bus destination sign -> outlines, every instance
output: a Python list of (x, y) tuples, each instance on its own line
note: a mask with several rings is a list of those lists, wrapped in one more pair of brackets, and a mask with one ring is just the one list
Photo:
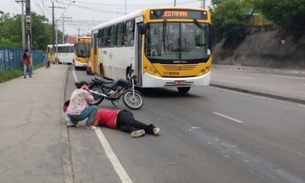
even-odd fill
[(81, 42), (90, 42), (90, 38), (78, 38), (78, 41)]
[(174, 9), (176, 10), (151, 10), (150, 17), (150, 19), (180, 19), (178, 18), (187, 19), (185, 18), (194, 19), (200, 19), (207, 20), (207, 12), (205, 11), (187, 10), (178, 10)]

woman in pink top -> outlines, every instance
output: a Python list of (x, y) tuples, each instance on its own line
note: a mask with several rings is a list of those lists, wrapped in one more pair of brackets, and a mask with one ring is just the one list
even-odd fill
[(75, 126), (77, 126), (79, 121), (81, 121), (87, 118), (88, 118), (86, 124), (86, 128), (90, 130), (91, 129), (95, 129), (95, 128), (92, 124), (95, 116), (98, 109), (97, 106), (90, 106), (89, 107), (88, 102), (92, 102), (94, 99), (88, 87), (88, 83), (84, 81), (79, 82), (75, 84), (77, 88), (78, 89), (74, 90), (71, 96), (70, 100), (69, 105), (66, 112), (71, 121), (73, 122)]

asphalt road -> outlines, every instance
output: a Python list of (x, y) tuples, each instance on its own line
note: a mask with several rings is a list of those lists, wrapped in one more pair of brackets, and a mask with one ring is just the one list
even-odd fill
[[(84, 130), (84, 122), (80, 128), (72, 128), (68, 129), (71, 152), (72, 166), (74, 173), (74, 179), (76, 183), (95, 182), (116, 183), (120, 182), (149, 183), (172, 183), (176, 182), (183, 183), (271, 183), (305, 183), (305, 120), (304, 106), (295, 103), (282, 101), (210, 87), (204, 88), (192, 88), (189, 94), (183, 95), (174, 90), (159, 89), (148, 91), (143, 94), (144, 100), (144, 105), (142, 109), (133, 112), (138, 120), (148, 123), (154, 123), (161, 128), (160, 136), (145, 135), (144, 137), (135, 139), (128, 134), (117, 130), (102, 128), (95, 131)], [(74, 73), (70, 72), (67, 87), (67, 97), (69, 97), (74, 88)], [(77, 79), (89, 81), (94, 76), (87, 76), (84, 71), (75, 71)], [(112, 104), (108, 101), (104, 101), (99, 107), (113, 108)], [(121, 100), (117, 107), (127, 109)], [(250, 77), (245, 73), (239, 73), (239, 77)]]

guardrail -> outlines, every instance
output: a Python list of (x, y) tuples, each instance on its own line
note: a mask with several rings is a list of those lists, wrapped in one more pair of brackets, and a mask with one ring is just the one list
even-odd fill
[[(0, 46), (0, 73), (17, 69), (22, 69), (23, 67), (23, 65), (22, 56), (24, 52), (23, 49), (19, 48), (8, 47), (4, 46)], [(32, 56), (33, 67), (43, 62), (43, 57), (44, 51), (34, 50), (31, 51)]]

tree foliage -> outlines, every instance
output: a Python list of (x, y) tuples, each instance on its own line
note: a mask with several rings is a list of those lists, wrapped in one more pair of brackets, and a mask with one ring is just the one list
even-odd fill
[(256, 8), (262, 12), (268, 19), (272, 21), (284, 30), (289, 31), (291, 31), (298, 34), (302, 34), (302, 33), (305, 29), (305, 20), (304, 22), (305, 14), (305, 0), (267, 0), (269, 1), (263, 0), (255, 0), (254, 4)]
[[(22, 28), (21, 23), (22, 19), (20, 14), (14, 15), (10, 15), (9, 13), (5, 13), (2, 11), (0, 11), (0, 45), (10, 46), (15, 47), (22, 47)], [(44, 50), (46, 49), (46, 45), (51, 44), (53, 39), (52, 24), (48, 23), (46, 18), (43, 16), (39, 15), (34, 12), (31, 13), (32, 31), (32, 47), (37, 50)], [(58, 30), (58, 39), (62, 37), (62, 32)]]
[(218, 40), (219, 41), (223, 39), (226, 39), (232, 42), (240, 42), (246, 35), (246, 26), (244, 23), (244, 14), (247, 8), (242, 2), (234, 0), (226, 0), (217, 5), (217, 8), (213, 9), (211, 9), (212, 15), (212, 21), (216, 28), (217, 41)]

